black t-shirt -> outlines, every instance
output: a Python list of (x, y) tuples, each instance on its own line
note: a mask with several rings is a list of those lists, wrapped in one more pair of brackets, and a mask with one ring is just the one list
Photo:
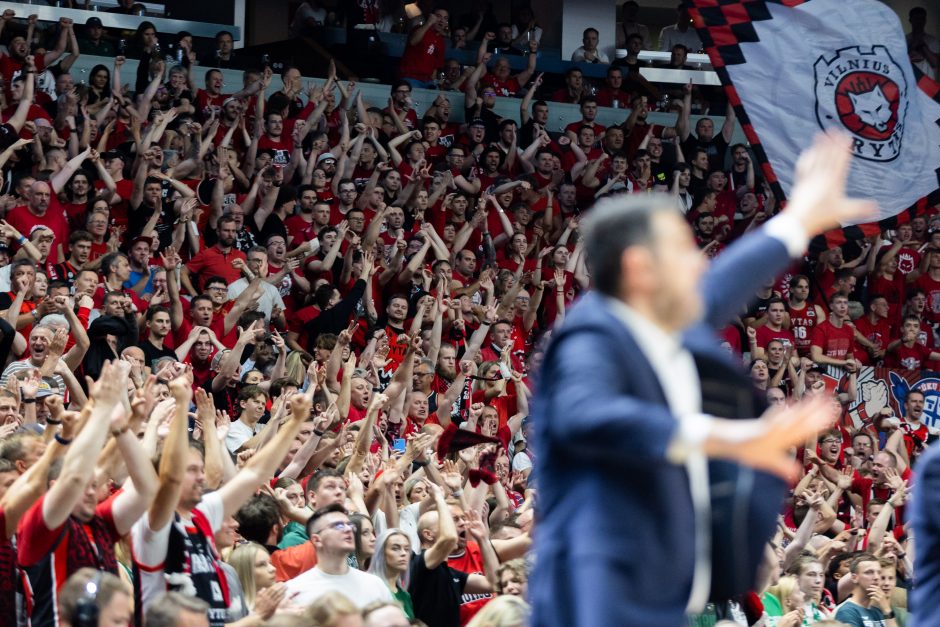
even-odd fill
[(452, 569), (445, 562), (433, 569), (427, 569), (423, 552), (411, 556), (409, 591), (413, 602), (415, 617), (434, 627), (460, 627), (460, 606), (461, 596), (469, 575), (460, 571)]
[(149, 339), (144, 338), (138, 344), (144, 353), (145, 357), (144, 361), (145, 365), (153, 368), (154, 361), (165, 357), (169, 357), (176, 360), (177, 356), (175, 352), (165, 347), (159, 348), (152, 344)]
[(724, 170), (724, 163), (728, 145), (719, 130), (712, 139), (706, 142), (698, 139), (692, 134), (682, 144), (683, 153), (686, 159), (690, 161), (694, 159), (696, 150), (706, 150), (709, 160), (709, 166), (710, 170)]

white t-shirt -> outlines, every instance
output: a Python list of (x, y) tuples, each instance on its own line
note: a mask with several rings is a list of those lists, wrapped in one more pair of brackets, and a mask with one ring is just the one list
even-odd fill
[(386, 583), (376, 576), (351, 568), (344, 575), (333, 575), (325, 573), (317, 566), (286, 582), (288, 597), (295, 593), (298, 595), (292, 599), (295, 604), (303, 606), (309, 605), (325, 594), (334, 591), (344, 594), (360, 609), (376, 601), (392, 601), (393, 597)]
[[(167, 582), (163, 570), (168, 548), (168, 544), (172, 521), (159, 530), (150, 529), (149, 513), (145, 513), (132, 527), (131, 534), (134, 558), (140, 570), (140, 581), (143, 603), (145, 608), (156, 598), (167, 590)], [(223, 519), (224, 509), (221, 495), (216, 491), (204, 496), (197, 508), (207, 519), (214, 534), (220, 529)], [(185, 526), (192, 526), (190, 521), (180, 520), (177, 524), (181, 532), (185, 534)]]
[(232, 453), (236, 453), (241, 446), (255, 435), (255, 431), (249, 426), (244, 423), (239, 419), (231, 423), (225, 441), (226, 448)]
[[(258, 310), (264, 313), (266, 319), (270, 320), (273, 309), (275, 305), (283, 312), (286, 308), (283, 300), (277, 287), (266, 281), (261, 281), (262, 293), (257, 306)], [(236, 300), (249, 285), (249, 280), (242, 278), (229, 285), (228, 290), (228, 296), (229, 300)]]
[[(579, 62), (586, 61), (586, 50), (582, 45), (573, 52), (571, 60), (573, 62)], [(596, 50), (595, 55), (596, 61), (592, 61), (599, 63), (609, 63), (609, 59), (606, 54), (599, 50)]]

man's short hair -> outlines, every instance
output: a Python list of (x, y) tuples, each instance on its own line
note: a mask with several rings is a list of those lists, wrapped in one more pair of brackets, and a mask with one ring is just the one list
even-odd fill
[(198, 598), (184, 595), (177, 592), (167, 592), (156, 598), (147, 608), (144, 617), (144, 623), (149, 627), (175, 627), (181, 613), (186, 612), (204, 615), (208, 612), (209, 604)]
[(621, 280), (621, 254), (631, 246), (648, 244), (652, 237), (652, 216), (661, 211), (679, 211), (676, 198), (663, 194), (650, 194), (637, 197), (625, 198), (621, 196), (603, 199), (596, 203), (586, 220), (583, 233), (585, 242), (586, 261), (598, 291), (608, 295), (616, 295)]
[(879, 562), (878, 558), (873, 555), (868, 553), (865, 553), (852, 560), (850, 567), (850, 572), (857, 575), (860, 564), (867, 562), (873, 562), (877, 563)]
[(314, 535), (313, 530), (318, 520), (323, 517), (331, 513), (338, 513), (347, 514), (346, 510), (340, 503), (336, 503), (317, 509), (306, 522), (306, 530), (309, 537)]
[(120, 252), (114, 252), (106, 254), (102, 257), (100, 266), (102, 274), (106, 277), (110, 276), (113, 272), (114, 267), (120, 258), (127, 258), (125, 254)]
[(276, 503), (272, 497), (266, 494), (259, 494), (251, 497), (234, 515), (239, 524), (239, 533), (244, 539), (255, 542), (263, 546), (267, 545), (272, 530), (280, 521), (280, 512)]
[(151, 322), (157, 313), (165, 313), (169, 315), (169, 310), (166, 306), (160, 305), (156, 305), (148, 308), (148, 309), (145, 315), (146, 322)]
[(70, 235), (69, 240), (69, 246), (71, 247), (75, 245), (76, 243), (86, 241), (93, 242), (93, 238), (91, 234), (84, 230), (76, 230)]
[(268, 395), (262, 387), (255, 385), (247, 385), (241, 389), (238, 395), (238, 401), (246, 401), (254, 398), (260, 395), (264, 396), (267, 400)]

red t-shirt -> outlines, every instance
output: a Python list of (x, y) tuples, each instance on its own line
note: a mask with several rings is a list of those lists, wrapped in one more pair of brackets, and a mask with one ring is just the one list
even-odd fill
[(908, 347), (902, 343), (891, 353), (886, 356), (886, 362), (889, 367), (910, 370), (919, 370), (923, 369), (931, 354), (931, 350), (915, 341), (912, 346)]
[(272, 164), (280, 166), (286, 166), (290, 162), (291, 146), (291, 142), (283, 139), (274, 140), (265, 134), (261, 136), (258, 142), (258, 151), (269, 150), (274, 152)]
[(232, 266), (231, 262), (236, 259), (246, 260), (245, 254), (239, 250), (233, 248), (227, 253), (223, 253), (216, 245), (201, 251), (185, 265), (190, 273), (200, 275), (197, 287), (201, 287), (204, 281), (213, 276), (221, 276), (230, 284), (241, 278), (241, 272)]
[(47, 227), (52, 230), (54, 235), (53, 251), (57, 245), (63, 245), (63, 250), (67, 252), (69, 237), (71, 232), (64, 209), (53, 193), (47, 209), (44, 215), (40, 217), (33, 214), (26, 205), (15, 207), (10, 210), (5, 218), (7, 222), (28, 238), (33, 228), (40, 225)]
[(795, 345), (795, 339), (792, 333), (785, 328), (775, 332), (766, 324), (757, 328), (756, 333), (756, 337), (758, 346), (765, 349), (771, 340), (779, 340), (783, 342), (785, 347)]
[(424, 81), (432, 81), (435, 71), (444, 65), (445, 41), (432, 25), (426, 32), (420, 42), (415, 45), (408, 43), (402, 56), (400, 67), (400, 77), (409, 78)]
[[(484, 574), (484, 566), (482, 554), (479, 545), (475, 542), (468, 540), (463, 555), (448, 559), (446, 563), (451, 568), (469, 574)], [(477, 595), (463, 594), (461, 598), (460, 615), (460, 625), (466, 625), (478, 611), (492, 599), (492, 595)]]
[(843, 360), (853, 353), (855, 348), (854, 333), (854, 327), (844, 322), (840, 328), (833, 326), (831, 322), (827, 320), (818, 325), (814, 331), (812, 338), (812, 346), (818, 346), (822, 349), (823, 355), (830, 358)]
[(916, 285), (925, 291), (927, 298), (927, 302), (924, 314), (925, 317), (932, 322), (940, 322), (940, 281), (932, 279), (928, 272), (917, 278)]
[(506, 80), (501, 80), (491, 73), (487, 73), (480, 82), (485, 87), (490, 87), (496, 92), (497, 96), (506, 97), (510, 97), (514, 96), (520, 91), (521, 87), (518, 82), (514, 77), (510, 77)]

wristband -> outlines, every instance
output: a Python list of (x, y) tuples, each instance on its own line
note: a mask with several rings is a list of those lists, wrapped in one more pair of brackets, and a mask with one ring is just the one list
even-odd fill
[(321, 431), (314, 429), (313, 433), (318, 437), (322, 437), (325, 433), (325, 431)]
[(47, 423), (45, 424), (59, 425), (63, 424), (61, 420), (56, 420), (51, 418), (47, 418), (45, 422)]
[(36, 398), (24, 398), (20, 401), (25, 404), (34, 403), (38, 402)]
[(54, 437), (56, 441), (60, 444), (64, 446), (71, 444), (72, 440), (73, 439), (66, 439), (62, 437), (58, 434), (57, 433)]
[(883, 618), (886, 619), (894, 619), (896, 615), (895, 614), (895, 613), (892, 608), (892, 610), (891, 611), (887, 613), (883, 613)]
[(427, 461), (420, 461), (416, 460), (412, 462), (413, 464), (419, 467), (424, 467), (428, 466), (429, 462)]
[(23, 244), (27, 241), (27, 238), (21, 234), (18, 239), (18, 243), (22, 245)]

